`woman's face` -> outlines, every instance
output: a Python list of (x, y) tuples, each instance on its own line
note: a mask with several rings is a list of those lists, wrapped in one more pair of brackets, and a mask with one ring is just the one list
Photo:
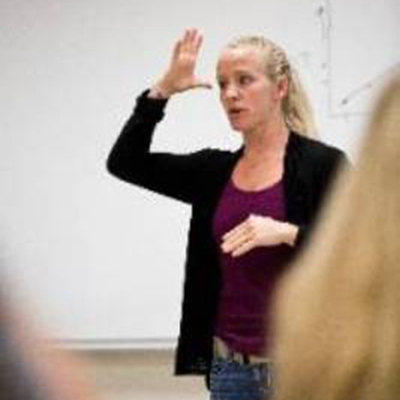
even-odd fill
[(230, 49), (224, 50), (220, 56), (217, 66), (217, 78), (220, 89), (220, 99), (233, 129), (242, 132), (250, 132), (256, 130), (262, 129), (268, 125), (270, 117), (275, 113), (280, 113), (281, 107), (281, 100), (286, 93), (282, 93), (280, 86), (271, 81), (267, 76), (265, 72), (265, 67), (261, 56), (256, 50), (249, 47)]

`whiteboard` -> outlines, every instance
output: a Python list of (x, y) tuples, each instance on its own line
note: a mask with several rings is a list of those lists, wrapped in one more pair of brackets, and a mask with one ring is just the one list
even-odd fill
[[(14, 0), (0, 2), (0, 107), (0, 184), (1, 260), (23, 308), (31, 308), (51, 339), (91, 345), (116, 346), (175, 341), (178, 332), (186, 239), (190, 210), (188, 206), (121, 182), (108, 175), (105, 169), (106, 157), (133, 105), (136, 96), (160, 76), (167, 64), (172, 44), (186, 27), (194, 26), (201, 29), (205, 37), (198, 68), (199, 75), (214, 80), (216, 59), (222, 46), (233, 37), (243, 34), (262, 34), (281, 44), (287, 51), (296, 66), (313, 103), (321, 138), (344, 149), (351, 157), (355, 155), (371, 105), (382, 84), (399, 62), (399, 31), (400, 1), (394, 0), (252, 1), (177, 0), (173, 2), (118, 0), (103, 2), (88, 0), (57, 2), (49, 0)], [(179, 152), (192, 151), (206, 146), (236, 148), (240, 138), (230, 131), (215, 90), (184, 94), (168, 103), (166, 120), (159, 127), (154, 145), (155, 150)]]

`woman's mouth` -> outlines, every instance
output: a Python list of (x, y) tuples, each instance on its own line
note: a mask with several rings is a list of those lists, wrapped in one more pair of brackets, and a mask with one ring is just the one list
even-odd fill
[(237, 107), (229, 109), (229, 114), (230, 116), (235, 118), (242, 115), (246, 110), (242, 108), (235, 108)]

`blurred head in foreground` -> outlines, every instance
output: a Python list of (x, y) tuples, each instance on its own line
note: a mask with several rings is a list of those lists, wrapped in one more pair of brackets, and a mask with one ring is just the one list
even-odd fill
[[(65, 350), (57, 349), (47, 343), (38, 333), (35, 320), (25, 313), (29, 305), (16, 306), (9, 291), (8, 286), (2, 278), (0, 284), (0, 400), (89, 400), (94, 398), (94, 393), (85, 374), (85, 370), (82, 363)], [(0, 278), (4, 277), (0, 267)]]
[(324, 211), (323, 218), (314, 238), (296, 265), (283, 280), (277, 297), (276, 320), (277, 400), (398, 400), (400, 393), (400, 74), (396, 74), (386, 87), (376, 105), (360, 150), (359, 157), (354, 170), (342, 174)]

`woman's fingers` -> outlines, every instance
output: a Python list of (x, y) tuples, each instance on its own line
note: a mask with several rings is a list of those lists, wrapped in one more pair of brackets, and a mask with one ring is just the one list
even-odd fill
[(241, 256), (256, 247), (256, 245), (254, 241), (252, 240), (247, 240), (249, 241), (245, 241), (238, 246), (231, 252), (231, 256), (234, 257), (236, 257)]
[(196, 53), (196, 55), (199, 51), (203, 42), (203, 36), (200, 34), (199, 33), (195, 41), (194, 46), (194, 50)]
[[(297, 234), (297, 230), (295, 226), (275, 220), (269, 217), (253, 215), (250, 215), (247, 219), (226, 233), (222, 238), (221, 248), (224, 253), (229, 253), (233, 256), (238, 256), (243, 254), (256, 247), (265, 246), (273, 246), (285, 243), (291, 244), (295, 239)], [(285, 237), (293, 237), (293, 241), (286, 240)]]
[(193, 86), (193, 88), (199, 88), (212, 89), (213, 86), (212, 85), (210, 82), (203, 80), (197, 80)]
[(233, 238), (238, 235), (241, 235), (246, 232), (249, 228), (248, 219), (247, 219), (243, 222), (242, 222), (226, 233), (224, 234), (222, 238), (224, 241), (229, 240)]
[(223, 236), (222, 250), (225, 252), (231, 252), (238, 247), (239, 247), (244, 243), (249, 241), (253, 238), (251, 227), (249, 223), (249, 218), (244, 221), (228, 232)]
[(181, 41), (181, 51), (184, 53), (197, 53), (200, 48), (202, 40), (202, 36), (199, 32), (198, 30), (193, 28), (194, 29), (189, 29), (185, 30), (184, 34), (180, 41)]
[(200, 49), (202, 45), (203, 41), (203, 37), (197, 29), (193, 28), (194, 29), (188, 29), (185, 33), (182, 40), (180, 59), (180, 67), (187, 75), (190, 79), (187, 88), (201, 88), (212, 89), (212, 84), (208, 81), (203, 79), (199, 79), (195, 74), (195, 69)]
[(245, 232), (242, 234), (234, 237), (227, 241), (222, 244), (222, 250), (226, 253), (230, 253), (232, 257), (240, 256), (246, 253), (255, 247), (256, 247), (256, 241), (254, 236), (249, 232)]
[(226, 253), (229, 253), (249, 240), (250, 240), (250, 236), (247, 232), (243, 232), (235, 235), (226, 240), (224, 240), (221, 246), (222, 250)]
[(174, 94), (195, 88), (203, 88), (212, 89), (212, 84), (206, 80), (200, 79), (194, 74), (199, 52), (202, 44), (202, 36), (196, 28), (186, 30), (180, 39), (175, 43), (169, 67), (164, 75), (156, 84), (151, 94), (166, 98)]
[(177, 61), (181, 52), (183, 43), (182, 44), (182, 40), (179, 40), (175, 43), (173, 51), (172, 61), (175, 62)]
[(185, 31), (184, 34), (180, 40), (181, 44), (180, 48), (182, 52), (183, 52), (187, 51), (188, 45), (188, 31)]

